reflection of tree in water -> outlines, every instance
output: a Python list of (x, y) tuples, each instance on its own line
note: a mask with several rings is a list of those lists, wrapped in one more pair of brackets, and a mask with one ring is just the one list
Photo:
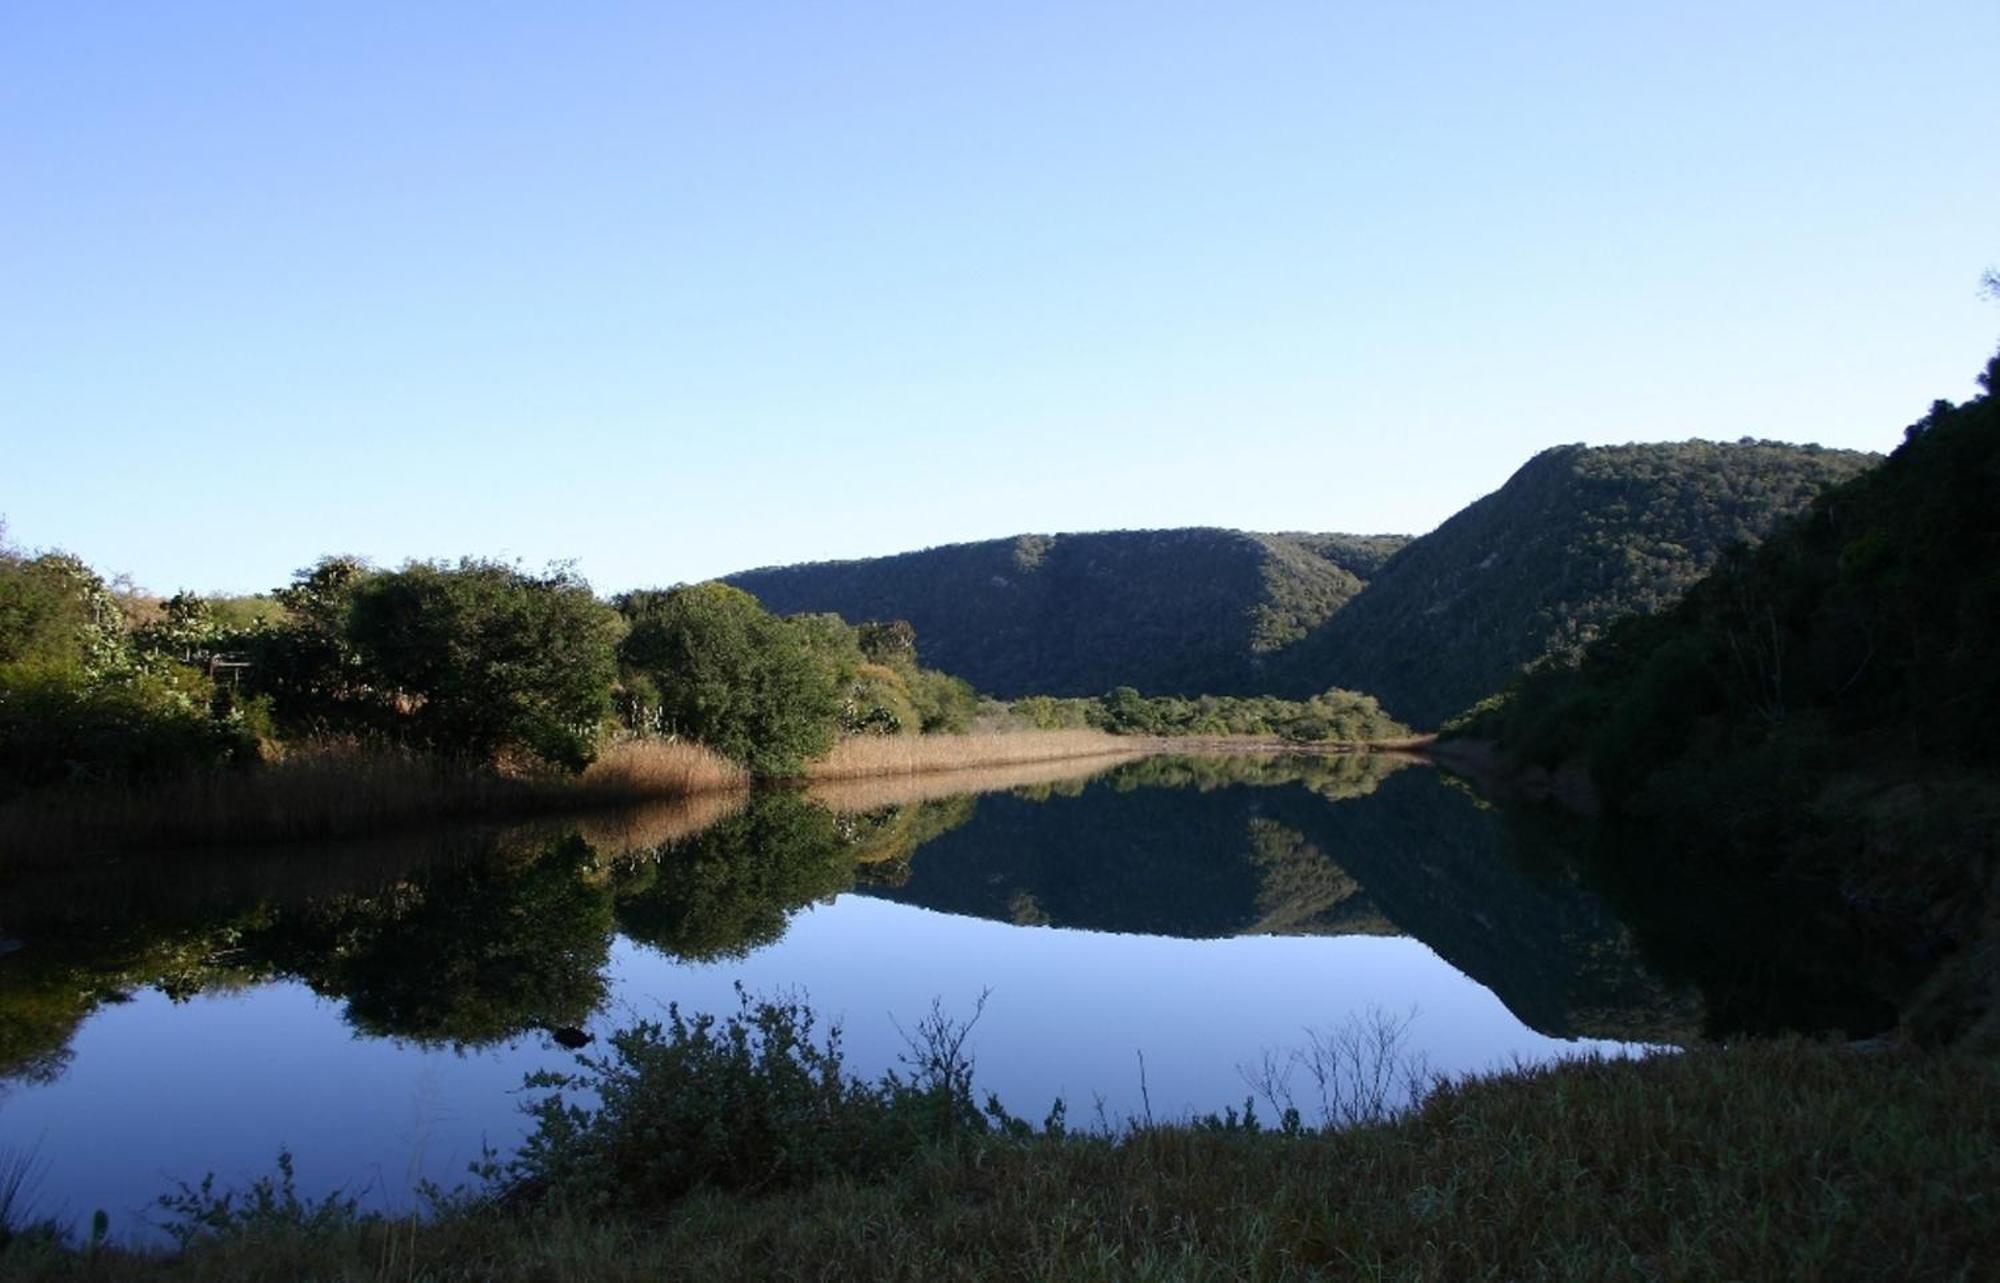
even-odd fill
[(854, 847), (830, 812), (788, 792), (758, 795), (744, 810), (693, 836), (663, 845), (644, 859), (621, 865), (616, 892), (618, 928), (630, 938), (681, 958), (701, 961), (742, 956), (781, 937), (792, 912), (808, 902), (828, 898), (853, 885)]
[[(66, 879), (45, 897), (17, 884), (5, 890), (10, 929), (23, 937), (19, 948), (0, 958), (0, 1082), (49, 1082), (60, 1076), (72, 1058), (68, 1045), (78, 1026), (102, 1005), (126, 1001), (134, 991), (154, 986), (178, 1001), (210, 987), (253, 981), (261, 976), (257, 964), (234, 955), (245, 931), (268, 918), (259, 910), (237, 915), (237, 920), (188, 920), (175, 916), (156, 923), (135, 915), (112, 894), (92, 900)], [(101, 920), (92, 921), (92, 909), (107, 911)]]
[(276, 979), (295, 979), (347, 1005), (347, 1017), (362, 1033), (465, 1046), (505, 1039), (537, 1025), (578, 1022), (603, 1001), (611, 900), (590, 847), (573, 836), (498, 839), (489, 834), (449, 833), (418, 842), (381, 843), (356, 848), (271, 851), (175, 866), (147, 860), (89, 869), (89, 879), (51, 878), (9, 888), (9, 929), (20, 934), (23, 947), (0, 962), (0, 1077), (47, 1079), (60, 1073), (75, 1026), (101, 1005), (150, 987), (175, 1000)]
[[(22, 945), (0, 958), (0, 1079), (43, 1081), (61, 1075), (75, 1028), (96, 1008), (150, 986), (177, 1001), (221, 988), (292, 978), (345, 1003), (346, 1018), (361, 1033), (463, 1048), (503, 1040), (535, 1027), (581, 1025), (604, 1001), (612, 930), (691, 961), (739, 956), (780, 938), (792, 912), (852, 886), (858, 861), (886, 877), (907, 866), (912, 850), (972, 814), (970, 799), (948, 799), (841, 818), (793, 793), (762, 793), (712, 825), (653, 825), (673, 836), (654, 847), (607, 856), (572, 830), (535, 826), (510, 834), (460, 830), (348, 849), (272, 852), (177, 867), (135, 861), (8, 888), (7, 929)], [(598, 818), (592, 833), (629, 833)]]
[(377, 895), (316, 904), (255, 943), (279, 968), (306, 981), (316, 992), (345, 999), (347, 1019), (363, 1033), (401, 1037), (424, 1043), (477, 1044), (505, 1039), (533, 1026), (579, 1024), (604, 1001), (611, 904), (595, 873), (595, 852), (573, 834), (519, 851), (499, 850), (487, 859), (460, 862), (395, 884)]
[(1906, 959), (1828, 886), (1803, 879), (1780, 880), (1731, 849), (1727, 837), (1704, 831), (1699, 817), (1675, 826), (1585, 820), (1543, 807), (1508, 807), (1505, 826), (1512, 851), (1585, 886), (1623, 920), (1649, 968), (1676, 984), (1694, 986), (1702, 995), (1703, 1033), (1712, 1039), (1800, 1031), (1866, 1035), (1890, 1026), (1914, 982)]
[(1114, 768), (1104, 778), (1109, 787), (1122, 791), (1157, 788), (1209, 790), (1242, 786), (1270, 787), (1295, 784), (1332, 801), (1369, 796), (1387, 778), (1418, 763), (1418, 758), (1388, 753), (1344, 752), (1340, 753), (1224, 754), (1197, 756), (1168, 755), (1143, 759)]

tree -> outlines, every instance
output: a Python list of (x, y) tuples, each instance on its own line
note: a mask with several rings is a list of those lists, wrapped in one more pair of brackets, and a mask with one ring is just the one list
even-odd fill
[(555, 765), (579, 770), (594, 757), (598, 731), (609, 713), (617, 642), (624, 628), (618, 614), (595, 598), (585, 581), (564, 567), (535, 576), (504, 564), (467, 559), (454, 567), (420, 562), (355, 583), (346, 627), (365, 680), (395, 694), (404, 729), (431, 747), (486, 757), (504, 749), (522, 749)]
[(272, 593), (284, 616), (276, 624), (234, 631), (227, 640), (228, 648), (245, 650), (252, 662), (247, 682), (255, 693), (270, 697), (275, 716), (286, 730), (307, 735), (382, 728), (388, 710), (380, 692), (369, 685), (360, 657), (349, 636), (349, 617), (358, 588), (378, 572), (356, 557), (329, 556), (297, 572), (291, 584)]
[(759, 778), (797, 776), (807, 760), (825, 754), (833, 743), (840, 708), (841, 676), (814, 645), (817, 629), (771, 616), (747, 592), (714, 582), (661, 590), (627, 593), (618, 603), (631, 625), (619, 652), (628, 686), (648, 691), (658, 704), (661, 724), (671, 733), (684, 734), (744, 764)]

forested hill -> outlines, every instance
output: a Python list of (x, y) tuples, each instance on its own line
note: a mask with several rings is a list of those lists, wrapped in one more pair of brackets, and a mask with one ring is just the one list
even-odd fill
[(1337, 686), (1374, 693), (1395, 716), (1419, 726), (1434, 726), (1501, 687), (1524, 666), (1548, 653), (1573, 653), (1622, 613), (1652, 613), (1673, 601), (1735, 542), (1756, 542), (1828, 486), (1851, 478), (1878, 461), (1875, 455), (1766, 442), (1689, 443), (1551, 448), (1532, 458), (1499, 490), (1475, 502), (1392, 557), (1353, 602), (1288, 651), (1268, 675), (1278, 693), (1297, 693)]
[(1306, 533), (1256, 534), (1208, 528), (1016, 537), (870, 559), (759, 569), (729, 577), (779, 614), (834, 611), (851, 621), (906, 619), (916, 627), (926, 663), (963, 676), (992, 695), (1096, 695), (1125, 684), (1150, 694), (1315, 693), (1334, 686), (1370, 692), (1402, 720), (1431, 727), (1503, 686), (1521, 667), (1550, 652), (1573, 653), (1621, 613), (1655, 611), (1672, 601), (1734, 542), (1754, 542), (1824, 488), (1854, 476), (1877, 460), (1874, 455), (1764, 442), (1692, 443), (1553, 448), (1528, 461), (1506, 484), (1421, 538)]
[[(1882, 466), (1826, 493), (1757, 548), (1728, 555), (1667, 612), (1622, 621), (1572, 665), (1553, 665), (1522, 678), (1469, 721), (1469, 734), (1498, 739), (1509, 757), (1542, 763), (1587, 760), (1607, 824), (1595, 862), (1647, 893), (1634, 904), (1709, 896), (1709, 908), (1743, 901), (1742, 887), (1775, 872), (1791, 887), (1827, 887), (1816, 930), (1839, 929), (1907, 1030), (1927, 1039), (1970, 1038), (1988, 1050), (2000, 1048), (2000, 792), (1995, 717), (2000, 714), (2000, 399), (2000, 355), (1979, 379), (1986, 394), (1960, 407), (1939, 401)], [(1774, 914), (1736, 955), (1704, 948), (1717, 968), (1768, 965)]]
[(1368, 577), (1406, 541), (1402, 536), (1271, 535), (1195, 527), (1169, 530), (1021, 536), (869, 559), (758, 569), (727, 578), (779, 614), (833, 611), (852, 621), (903, 619), (915, 626), (925, 663), (964, 677), (983, 691), (1005, 697), (1033, 694), (1095, 695), (1125, 684), (1152, 694), (1248, 693), (1267, 685), (1263, 672), (1271, 657), (1302, 638), (1360, 593)]

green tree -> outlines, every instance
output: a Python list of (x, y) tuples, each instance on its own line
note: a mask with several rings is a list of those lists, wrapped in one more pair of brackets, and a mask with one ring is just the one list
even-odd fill
[(229, 648), (242, 650), (250, 657), (249, 684), (255, 692), (270, 697), (274, 715), (287, 731), (306, 735), (383, 727), (388, 711), (383, 694), (371, 685), (349, 633), (349, 617), (358, 588), (378, 572), (356, 557), (329, 556), (297, 572), (291, 584), (272, 593), (283, 617), (267, 625), (234, 630), (226, 641)]
[(455, 566), (418, 562), (355, 584), (347, 632), (366, 678), (396, 695), (404, 729), (433, 748), (484, 756), (506, 749), (523, 749), (552, 764), (579, 770), (594, 757), (599, 728), (610, 712), (616, 645), (623, 627), (617, 613), (596, 599), (583, 579), (560, 567), (537, 576), (503, 564), (467, 559)]
[(658, 703), (660, 724), (671, 733), (684, 734), (744, 764), (759, 778), (796, 776), (807, 761), (831, 749), (841, 709), (842, 675), (815, 643), (824, 640), (818, 625), (801, 625), (769, 615), (749, 594), (716, 582), (670, 589), (633, 592), (618, 601), (631, 626), (619, 652), (629, 686), (649, 690)]
[(48, 551), (28, 558), (0, 545), (0, 663), (26, 662), (73, 669), (93, 678), (131, 667), (131, 657), (121, 610), (101, 578), (85, 564), (69, 554)]

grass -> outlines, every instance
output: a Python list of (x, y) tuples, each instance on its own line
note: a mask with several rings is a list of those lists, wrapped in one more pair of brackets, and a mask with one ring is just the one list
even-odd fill
[[(351, 741), (310, 741), (254, 768), (206, 770), (144, 783), (104, 784), (46, 791), (0, 805), (0, 858), (17, 867), (60, 863), (77, 853), (142, 846), (161, 849), (342, 839), (453, 818), (506, 818), (744, 792), (752, 785), (748, 771), (697, 743), (648, 739), (614, 742), (579, 776), (519, 763), (488, 764)], [(807, 779), (828, 798), (839, 798), (841, 782), (941, 778), (931, 795), (1015, 787), (1088, 773), (1079, 763), (1109, 764), (1153, 754), (1345, 753), (1394, 745), (1299, 745), (1266, 738), (1121, 736), (1088, 729), (849, 737), (808, 768)], [(977, 775), (1047, 764), (1053, 771), (1042, 779)], [(873, 805), (912, 800), (899, 794)]]
[(1152, 750), (1151, 743), (1094, 730), (1079, 729), (960, 735), (945, 734), (888, 736), (857, 736), (843, 739), (827, 757), (808, 766), (809, 779), (820, 781), (944, 772), (999, 766), (1118, 755), (1133, 756)]
[(1857, 1052), (1835, 1044), (1771, 1043), (1629, 1061), (1580, 1061), (1442, 1086), (1418, 1110), (1378, 1126), (1296, 1134), (1197, 1123), (1133, 1128), (1111, 1135), (992, 1135), (924, 1148), (892, 1171), (868, 1180), (840, 1176), (781, 1193), (730, 1193), (706, 1187), (650, 1215), (593, 1211), (568, 1203), (459, 1200), (428, 1221), (355, 1215), (328, 1225), (304, 1216), (257, 1219), (169, 1254), (60, 1247), (46, 1237), (17, 1240), (0, 1269), (27, 1278), (811, 1279), (966, 1280), (1608, 1279), (1969, 1280), (2000, 1276), (2000, 1066), (1952, 1053)]
[(254, 769), (205, 771), (143, 784), (108, 785), (32, 795), (0, 807), (0, 849), (11, 863), (25, 864), (71, 852), (142, 844), (160, 849), (226, 843), (260, 843), (339, 838), (446, 818), (511, 816), (603, 806), (740, 788), (748, 782), (743, 769), (697, 744), (642, 741), (613, 744), (581, 775), (479, 764), (384, 746), (334, 741), (306, 744)]
[(930, 801), (1090, 779), (1123, 763), (1148, 755), (1146, 750), (1110, 756), (1094, 755), (1081, 758), (1063, 758), (929, 772), (812, 780), (806, 794), (812, 800), (840, 814), (867, 813), (894, 806), (908, 806)]

